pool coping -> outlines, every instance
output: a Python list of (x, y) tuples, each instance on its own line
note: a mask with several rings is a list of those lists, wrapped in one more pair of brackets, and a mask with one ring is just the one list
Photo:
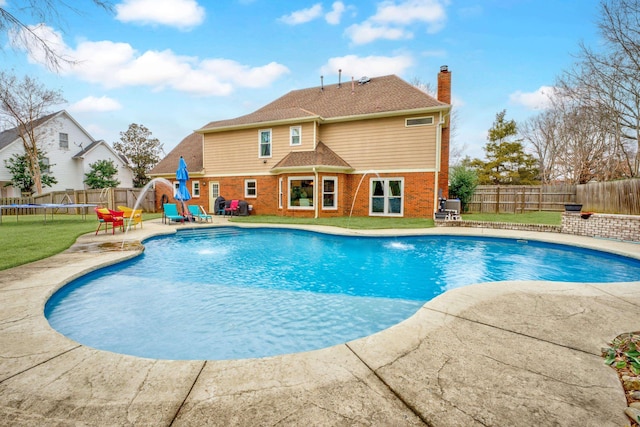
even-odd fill
[(345, 230), (332, 227), (229, 223), (226, 218), (215, 217), (212, 224), (167, 225), (158, 220), (144, 221), (144, 227), (126, 232), (125, 250), (121, 250), (122, 234), (83, 235), (70, 249), (53, 257), (3, 272), (0, 282), (0, 425), (275, 425), (324, 424), (401, 425), (624, 425), (625, 397), (614, 370), (604, 364), (599, 352), (615, 335), (639, 329), (640, 307), (640, 282), (611, 284), (540, 282), (509, 282), (487, 283), (451, 290), (426, 303), (413, 317), (371, 336), (321, 350), (267, 358), (226, 361), (172, 361), (147, 359), (96, 350), (79, 344), (59, 334), (48, 325), (43, 313), (45, 301), (60, 287), (87, 272), (137, 255), (144, 249), (135, 242), (182, 228), (212, 226), (297, 228), (334, 234), (359, 235), (457, 235), (514, 238), (575, 245), (640, 258), (639, 244), (553, 233), (451, 227), (414, 230)]

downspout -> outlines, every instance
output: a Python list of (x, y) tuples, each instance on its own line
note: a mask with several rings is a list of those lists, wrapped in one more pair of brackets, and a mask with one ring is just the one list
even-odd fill
[(439, 178), (441, 155), (441, 146), (442, 126), (444, 122), (442, 115), (442, 111), (439, 114), (439, 119), (436, 136), (436, 161), (434, 189), (433, 202), (434, 212), (432, 213), (432, 217), (438, 209), (439, 203)]
[(319, 216), (319, 210), (318, 187), (319, 189), (318, 178), (319, 178), (318, 173), (316, 167), (313, 167), (314, 177), (314, 184), (315, 182), (314, 189), (314, 217), (316, 220)]
[(435, 181), (434, 208), (434, 213), (438, 210), (439, 204), (439, 176), (441, 165), (441, 153), (442, 149), (441, 145), (442, 141), (442, 127), (446, 122), (446, 118), (450, 113), (450, 109), (449, 112), (443, 115), (442, 111), (440, 111), (440, 118), (438, 124), (438, 128), (436, 138), (436, 159), (437, 165), (435, 175)]

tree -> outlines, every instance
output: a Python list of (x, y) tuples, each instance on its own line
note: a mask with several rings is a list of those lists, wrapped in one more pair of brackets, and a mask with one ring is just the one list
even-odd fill
[[(59, 69), (62, 63), (74, 62), (70, 59), (62, 57), (55, 49), (50, 42), (39, 35), (37, 30), (38, 26), (46, 24), (57, 25), (63, 23), (63, 18), (67, 11), (77, 12), (77, 9), (64, 0), (29, 0), (21, 2), (0, 2), (5, 7), (0, 7), (0, 32), (5, 32), (9, 34), (13, 45), (25, 48), (28, 52), (39, 51), (43, 53), (45, 65), (49, 68), (55, 70)], [(108, 11), (112, 10), (111, 1), (92, 0), (92, 3)], [(41, 22), (36, 26), (27, 25), (17, 15), (22, 14)], [(15, 12), (10, 8), (13, 3)]]
[[(20, 188), (22, 193), (26, 193), (33, 194), (34, 179), (30, 173), (30, 169), (26, 155), (13, 154), (10, 158), (4, 160), (6, 166), (12, 176), (11, 183), (4, 185), (7, 186), (12, 185), (15, 187)], [(41, 176), (42, 185), (49, 187), (57, 183), (57, 179), (45, 172)], [(43, 171), (47, 171), (49, 167), (54, 165), (48, 165), (45, 161), (46, 157), (44, 153), (39, 152), (39, 170)]]
[(451, 167), (449, 191), (450, 196), (456, 198), (460, 199), (462, 207), (462, 211), (465, 212), (468, 210), (468, 204), (475, 190), (478, 183), (478, 179), (476, 171), (463, 165)]
[(531, 185), (537, 183), (538, 169), (534, 166), (538, 163), (534, 157), (524, 152), (524, 147), (521, 140), (508, 141), (507, 139), (517, 136), (517, 126), (514, 120), (505, 121), (506, 109), (496, 114), (496, 119), (488, 134), (488, 143), (484, 146), (486, 162), (476, 158), (470, 163), (478, 172), (479, 184), (512, 185)]
[(614, 151), (625, 156), (632, 176), (640, 176), (640, 0), (601, 0), (598, 26), (603, 43), (597, 51), (581, 43), (577, 62), (571, 70), (565, 72), (558, 83), (564, 97), (570, 98), (582, 108), (592, 110), (594, 114), (609, 132), (608, 144), (616, 145)]
[(29, 170), (35, 185), (37, 195), (42, 193), (42, 182), (40, 165), (39, 161), (41, 146), (42, 129), (38, 129), (39, 119), (43, 118), (51, 107), (65, 102), (60, 91), (48, 90), (36, 80), (26, 76), (21, 80), (12, 74), (2, 71), (0, 75), (0, 117), (11, 127), (16, 129), (23, 145)]
[(89, 164), (90, 170), (85, 176), (85, 180), (83, 181), (90, 189), (113, 188), (117, 187), (121, 182), (114, 177), (118, 174), (118, 170), (112, 159), (108, 160), (100, 160), (94, 163)]
[(127, 158), (133, 165), (134, 178), (133, 179), (134, 187), (142, 187), (147, 184), (150, 180), (147, 174), (161, 159), (160, 155), (162, 152), (163, 146), (157, 138), (151, 138), (152, 133), (145, 126), (132, 123), (126, 132), (120, 132), (120, 142), (114, 142), (113, 146), (116, 151)]

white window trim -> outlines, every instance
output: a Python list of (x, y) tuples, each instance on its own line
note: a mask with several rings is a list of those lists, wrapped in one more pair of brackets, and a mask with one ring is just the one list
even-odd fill
[[(245, 198), (257, 198), (257, 180), (255, 179), (245, 179), (244, 182), (244, 188)], [(255, 194), (251, 196), (248, 192), (249, 189), (248, 184), (253, 182), (254, 186)]]
[[(411, 127), (428, 126), (432, 126), (434, 123), (434, 117), (432, 116), (426, 116), (424, 117), (416, 117), (406, 118), (405, 121), (405, 127)], [(412, 124), (407, 123), (411, 120), (419, 120), (421, 119), (429, 119), (431, 123), (413, 124)]]
[[(70, 148), (69, 147), (69, 137), (68, 133), (60, 132), (59, 133), (59, 148), (66, 149)], [(62, 135), (66, 135), (66, 142), (65, 140), (66, 145), (62, 145), (63, 139), (62, 140)]]
[(282, 209), (283, 207), (283, 196), (284, 198), (283, 189), (283, 177), (279, 178), (278, 197), (278, 205), (279, 209)]
[(210, 198), (216, 199), (216, 198), (220, 196), (219, 187), (219, 182), (215, 181), (211, 181), (209, 182), (210, 194)]
[[(404, 177), (375, 177), (370, 179), (369, 186), (369, 216), (399, 217), (404, 217), (404, 204), (405, 200)], [(388, 210), (389, 195), (388, 194), (388, 181), (401, 181), (401, 198), (400, 213), (386, 213)], [(373, 213), (372, 190), (372, 186), (374, 181), (384, 181), (384, 212), (381, 213), (377, 212)]]
[[(201, 194), (201, 186), (199, 181), (195, 180), (192, 181), (191, 195), (195, 198), (199, 198)], [(197, 192), (196, 190), (197, 187)]]
[[(316, 206), (291, 206), (291, 180), (310, 180), (315, 182), (315, 176), (293, 176), (288, 178), (287, 193), (287, 203), (288, 209), (297, 210), (314, 210)], [(317, 201), (314, 193), (314, 205), (317, 204)]]
[[(302, 126), (291, 126), (290, 129), (290, 146), (298, 146), (302, 145)], [(293, 132), (294, 128), (298, 130), (298, 139), (299, 137), (298, 143), (294, 143), (293, 140)]]
[[(258, 131), (258, 148), (259, 158), (271, 158), (273, 153), (273, 136), (272, 129), (262, 129)], [(268, 132), (269, 134), (269, 144), (270, 148), (269, 151), (269, 155), (267, 156), (262, 155), (262, 139), (261, 137), (264, 132)]]
[[(322, 178), (322, 187), (321, 195), (322, 205), (322, 210), (338, 210), (338, 176), (326, 176)], [(334, 196), (334, 206), (330, 207), (324, 207), (324, 194), (325, 196), (324, 186), (325, 180), (334, 180), (334, 192), (332, 193)]]

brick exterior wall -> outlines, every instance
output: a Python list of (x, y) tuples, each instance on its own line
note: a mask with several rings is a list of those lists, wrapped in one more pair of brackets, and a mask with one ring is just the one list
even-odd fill
[(572, 213), (564, 212), (562, 219), (562, 233), (593, 237), (616, 239), (626, 241), (640, 242), (640, 216), (635, 215), (595, 214), (591, 214), (587, 219), (585, 213)]
[(605, 238), (625, 241), (640, 242), (640, 216), (634, 215), (592, 214), (564, 212), (562, 218), (561, 226), (534, 224), (498, 223), (491, 222), (455, 220), (457, 221), (436, 220), (435, 225), (441, 227), (463, 227), (484, 228), (532, 231), (553, 232), (592, 237)]
[[(285, 174), (270, 176), (222, 177), (211, 180), (218, 182), (220, 195), (227, 200), (237, 199), (244, 200), (253, 207), (252, 214), (261, 215), (273, 215), (314, 218), (315, 210), (287, 209), (287, 201), (284, 200), (283, 209), (278, 208), (278, 184), (279, 178), (283, 179), (283, 190), (285, 200), (287, 192), (288, 178), (294, 176), (313, 176), (307, 172), (298, 174)], [(319, 217), (329, 217), (350, 216), (353, 203), (353, 216), (369, 216), (369, 179), (377, 175), (368, 173), (363, 178), (363, 174), (350, 174), (323, 172), (318, 174), (318, 185), (322, 185), (322, 177), (338, 177), (338, 210), (324, 210), (320, 208), (318, 212)], [(396, 173), (378, 174), (382, 177), (404, 178), (404, 217), (411, 218), (431, 218), (434, 211), (434, 192), (435, 172), (426, 173)], [(245, 179), (255, 179), (257, 183), (257, 198), (245, 198), (244, 193), (244, 185)], [(210, 213), (212, 211), (207, 199), (203, 197), (202, 204)], [(362, 179), (362, 184), (357, 188)], [(355, 204), (352, 200), (356, 197)]]
[[(449, 171), (450, 145), (450, 116), (447, 117), (441, 133), (441, 148), (440, 171), (438, 182), (438, 186), (442, 191), (442, 196), (448, 199)], [(451, 72), (449, 71), (447, 66), (442, 66), (438, 75), (437, 92), (437, 98), (438, 100), (447, 104), (451, 104)]]

